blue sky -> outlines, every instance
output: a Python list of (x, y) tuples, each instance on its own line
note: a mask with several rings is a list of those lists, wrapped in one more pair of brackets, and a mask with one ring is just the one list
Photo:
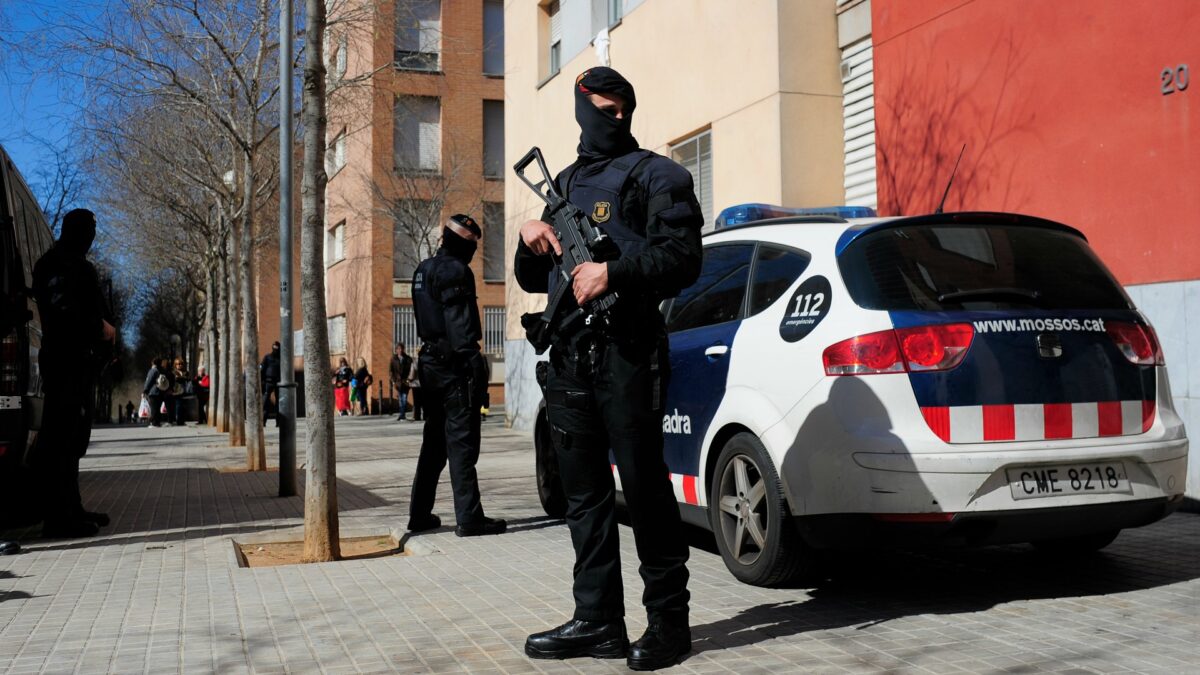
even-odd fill
[[(83, 99), (82, 86), (77, 80), (54, 70), (25, 49), (19, 54), (12, 52), (8, 45), (2, 45), (4, 52), (0, 60), (0, 140), (28, 182), (35, 182), (39, 169), (48, 164), (53, 166), (53, 157), (48, 157), (45, 142), (60, 148), (65, 145), (77, 104)], [(65, 11), (90, 17), (98, 11), (96, 0), (73, 2), (46, 0), (0, 0), (0, 7), (6, 39), (33, 46), (51, 30), (49, 23)]]

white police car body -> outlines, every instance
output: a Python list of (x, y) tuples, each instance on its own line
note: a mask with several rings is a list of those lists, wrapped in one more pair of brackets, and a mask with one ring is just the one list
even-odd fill
[(671, 374), (663, 423), (665, 456), (684, 519), (713, 530), (726, 565), (742, 581), (770, 585), (807, 570), (814, 549), (870, 546), (886, 540), (980, 543), (1031, 542), (1050, 550), (1083, 551), (1104, 547), (1120, 530), (1161, 519), (1182, 502), (1189, 442), (1174, 408), (1154, 331), (1076, 230), (1050, 221), (1012, 214), (965, 213), (899, 218), (841, 218), (857, 209), (814, 212), (746, 204), (723, 212), (724, 227), (705, 237), (705, 262), (698, 282), (664, 306), (670, 334)]

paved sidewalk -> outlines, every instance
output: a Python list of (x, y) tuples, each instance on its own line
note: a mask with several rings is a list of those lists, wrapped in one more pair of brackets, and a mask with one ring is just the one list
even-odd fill
[[(27, 553), (0, 559), (0, 669), (10, 672), (225, 673), (461, 672), (490, 673), (625, 671), (622, 661), (532, 662), (521, 653), (526, 634), (558, 624), (570, 616), (571, 547), (566, 526), (541, 515), (532, 478), (532, 452), (528, 435), (503, 429), (495, 417), (487, 422), (480, 475), (487, 514), (510, 519), (507, 535), (463, 540), (445, 529), (413, 539), (427, 555), (262, 569), (237, 569), (229, 540), (297, 527), (302, 521), (302, 498), (277, 499), (277, 475), (218, 472), (245, 461), (241, 451), (225, 447), (221, 436), (202, 428), (117, 427), (97, 430), (82, 469), (85, 504), (113, 516), (113, 525), (91, 540), (26, 541)], [(837, 578), (816, 588), (763, 590), (735, 582), (701, 533), (691, 532), (694, 654), (673, 672), (1200, 672), (1200, 515), (1178, 514), (1154, 526), (1124, 533), (1103, 554), (1077, 562), (1048, 562), (1024, 546), (929, 554), (879, 553), (852, 560)], [(385, 418), (337, 419), (339, 490), (343, 536), (403, 527), (422, 425)], [(645, 627), (631, 535), (622, 529), (629, 631), (635, 638)], [(445, 475), (437, 511), (453, 521)]]

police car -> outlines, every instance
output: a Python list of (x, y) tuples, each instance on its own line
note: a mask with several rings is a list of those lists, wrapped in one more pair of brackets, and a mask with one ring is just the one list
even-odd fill
[[(1161, 519), (1182, 503), (1188, 448), (1184, 427), (1174, 408), (1159, 343), (1153, 329), (1075, 228), (1047, 220), (1008, 213), (952, 213), (880, 219), (868, 208), (792, 209), (749, 203), (722, 211), (716, 231), (704, 237), (704, 264), (698, 281), (663, 307), (670, 335), (671, 376), (663, 421), (666, 460), (684, 520), (712, 530), (725, 563), (738, 579), (755, 585), (773, 585), (813, 570), (817, 550), (930, 540), (971, 544), (1030, 542), (1049, 552), (1086, 552), (1105, 547), (1121, 530)], [(552, 516), (562, 512), (543, 415), (538, 428), (539, 490)]]

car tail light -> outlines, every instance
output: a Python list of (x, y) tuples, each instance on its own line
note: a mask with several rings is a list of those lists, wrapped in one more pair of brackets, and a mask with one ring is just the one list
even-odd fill
[(826, 375), (854, 375), (947, 370), (954, 368), (962, 361), (973, 339), (974, 329), (970, 324), (948, 324), (881, 331), (854, 337), (831, 345), (822, 353)]
[(15, 333), (11, 333), (0, 341), (0, 395), (13, 396), (22, 394), (19, 390), (19, 376), (21, 363), (19, 357), (19, 341)]
[(1123, 355), (1132, 363), (1136, 365), (1164, 365), (1164, 360), (1156, 334), (1151, 326), (1121, 321), (1105, 321), (1105, 327), (1106, 331)]
[(826, 375), (853, 375), (904, 372), (904, 365), (894, 331), (888, 330), (854, 337), (834, 344), (824, 350), (823, 357)]
[(950, 324), (900, 329), (895, 330), (901, 349), (910, 371), (948, 370), (958, 365), (963, 359), (973, 339), (975, 329), (969, 324)]

